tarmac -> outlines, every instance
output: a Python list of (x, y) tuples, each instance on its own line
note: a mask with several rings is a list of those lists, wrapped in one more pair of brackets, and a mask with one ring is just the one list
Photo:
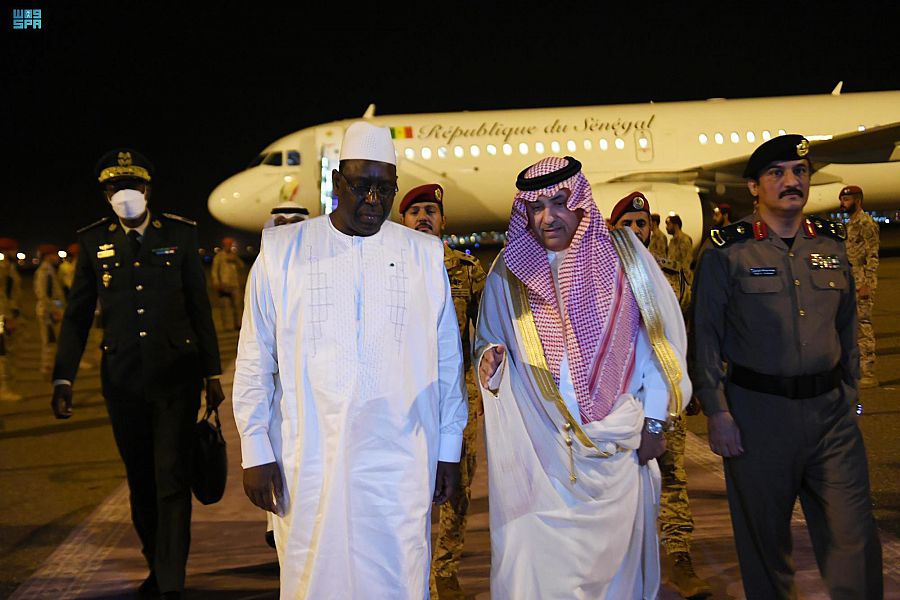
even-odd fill
[[(2, 508), (7, 517), (23, 503), (59, 502), (67, 498), (20, 498), (16, 484), (29, 472), (64, 464), (68, 490), (86, 488), (102, 494), (96, 501), (83, 500), (91, 508), (70, 518), (76, 522), (62, 539), (47, 538), (44, 545), (51, 545), (36, 569), (8, 596), (13, 599), (132, 598), (147, 572), (130, 519), (127, 487), (119, 472), (121, 467), (80, 438), (66, 446), (46, 448), (49, 435), (76, 436), (75, 426), (82, 427), (94, 445), (109, 445), (111, 441), (94, 372), (83, 377), (77, 390), (88, 396), (76, 405), (77, 417), (67, 422), (53, 422), (47, 405), (49, 395), (23, 400), (16, 409), (5, 407), (0, 419), (0, 456), (15, 444), (24, 455), (33, 455), (39, 467), (32, 467), (20, 456), (17, 468), (3, 466)], [(195, 502), (185, 599), (239, 599), (278, 598), (278, 567), (276, 554), (264, 541), (265, 515), (248, 501), (242, 490), (239, 443), (228, 400), (220, 412), (229, 451), (229, 481), (223, 501), (206, 507)], [(900, 542), (897, 538), (899, 515), (897, 494), (896, 387), (900, 381), (900, 308), (886, 299), (900, 297), (900, 259), (883, 261), (880, 292), (883, 302), (875, 304), (882, 388), (864, 392), (865, 411), (861, 423), (870, 457), (873, 493), (884, 554), (885, 598), (900, 600)], [(713, 586), (713, 598), (744, 599), (734, 546), (720, 458), (711, 453), (704, 438), (705, 418), (690, 417), (685, 461), (695, 525), (692, 552), (697, 573)], [(488, 524), (487, 468), (481, 448), (459, 578), (468, 598), (490, 599), (490, 542)], [(818, 573), (800, 509), (796, 509), (792, 525), (798, 589), (802, 599), (829, 598)], [(227, 368), (222, 381), (230, 398), (235, 340), (234, 333), (219, 335)], [(40, 537), (43, 527), (21, 523), (24, 538)], [(12, 554), (29, 551), (25, 542), (10, 547), (0, 540), (0, 548)], [(664, 582), (659, 598), (667, 600), (681, 597)], [(669, 566), (661, 550), (664, 577)], [(33, 348), (24, 350), (27, 358), (36, 356)], [(18, 419), (25, 423), (21, 431), (14, 430)]]

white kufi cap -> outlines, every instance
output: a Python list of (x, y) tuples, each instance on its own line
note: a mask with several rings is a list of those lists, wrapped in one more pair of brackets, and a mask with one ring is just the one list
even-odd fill
[(366, 160), (382, 162), (394, 165), (397, 164), (396, 154), (389, 129), (375, 126), (367, 122), (357, 121), (349, 126), (344, 135), (341, 147), (340, 160)]

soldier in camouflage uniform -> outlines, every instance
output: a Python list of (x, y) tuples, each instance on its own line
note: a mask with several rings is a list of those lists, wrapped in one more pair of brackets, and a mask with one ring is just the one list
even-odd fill
[[(669, 581), (684, 598), (701, 598), (711, 594), (711, 587), (695, 574), (690, 554), (690, 543), (693, 530), (693, 520), (687, 492), (687, 478), (684, 462), (686, 427), (684, 414), (679, 414), (665, 433), (666, 450), (657, 460), (662, 478), (659, 519), (661, 541), (673, 563)], [(637, 237), (648, 247), (652, 240), (651, 229), (648, 219), (650, 212), (649, 202), (641, 192), (634, 192), (618, 202), (611, 212), (610, 223), (612, 227), (620, 229), (631, 228)], [(683, 266), (667, 258), (655, 257), (660, 268), (672, 287), (684, 315), (688, 313), (691, 300), (691, 288)], [(688, 414), (697, 414), (689, 407), (685, 409)]]
[(42, 244), (38, 249), (40, 257), (40, 264), (34, 275), (33, 283), (36, 300), (36, 307), (35, 312), (40, 334), (41, 344), (41, 372), (48, 375), (53, 367), (59, 333), (65, 305), (65, 296), (62, 284), (58, 276), (57, 267), (60, 261), (59, 248), (51, 244)]
[(668, 248), (667, 258), (682, 267), (689, 281), (692, 281), (691, 272), (691, 264), (693, 256), (693, 243), (691, 237), (682, 232), (682, 221), (679, 215), (673, 214), (666, 219), (666, 227), (667, 231), (672, 237), (669, 243)]
[(651, 216), (651, 222), (650, 241), (648, 247), (649, 250), (654, 257), (666, 259), (668, 251), (668, 240), (666, 236), (660, 229), (660, 214), (653, 213)]
[(856, 288), (858, 319), (858, 338), (861, 376), (859, 388), (873, 388), (879, 386), (875, 373), (875, 338), (871, 319), (875, 293), (877, 286), (877, 272), (879, 261), (879, 228), (870, 216), (862, 209), (863, 193), (860, 187), (853, 185), (842, 188), (839, 196), (841, 208), (851, 216), (846, 226), (847, 238), (845, 244)]
[[(462, 340), (469, 408), (460, 463), (461, 478), (457, 496), (441, 506), (438, 532), (433, 551), (431, 586), (431, 597), (442, 600), (464, 598), (458, 579), (459, 564), (464, 542), (465, 527), (476, 463), (477, 415), (481, 414), (480, 395), (471, 361), (470, 321), (474, 326), (486, 275), (477, 258), (444, 245), (444, 257)], [(399, 208), (404, 226), (440, 237), (446, 224), (443, 212), (443, 190), (438, 184), (428, 184), (411, 189), (401, 201)]]
[(0, 238), (0, 281), (0, 401), (14, 402), (22, 399), (21, 395), (13, 391), (11, 379), (12, 375), (12, 368), (10, 364), (11, 334), (15, 327), (19, 312), (18, 298), (19, 300), (21, 281), (16, 264), (17, 242), (10, 238)]

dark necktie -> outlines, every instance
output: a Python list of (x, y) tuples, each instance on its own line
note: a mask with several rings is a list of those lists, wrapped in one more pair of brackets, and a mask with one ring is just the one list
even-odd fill
[(132, 252), (133, 256), (137, 256), (139, 253), (141, 245), (141, 237), (137, 230), (130, 230), (127, 235)]

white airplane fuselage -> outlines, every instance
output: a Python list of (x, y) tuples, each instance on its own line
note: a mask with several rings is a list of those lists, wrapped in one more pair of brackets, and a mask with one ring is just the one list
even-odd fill
[[(783, 133), (801, 133), (814, 141), (900, 121), (900, 91), (849, 94), (537, 109), (373, 116), (370, 123), (392, 128), (397, 156), (399, 198), (411, 188), (424, 183), (441, 183), (449, 233), (505, 229), (515, 190), (514, 183), (518, 172), (545, 156), (574, 156), (581, 162), (601, 212), (607, 215), (615, 202), (637, 189), (647, 194), (652, 210), (664, 216), (673, 211), (682, 217), (685, 232), (699, 242), (704, 228), (704, 205), (699, 194), (716, 201), (728, 201), (725, 186), (702, 189), (686, 176), (684, 181), (673, 181), (670, 174), (746, 156), (765, 140)], [(300, 184), (297, 200), (315, 216), (332, 210), (331, 170), (337, 167), (343, 130), (356, 119), (348, 119), (301, 130), (275, 141), (260, 154), (269, 162), (277, 162), (281, 153), (281, 166), (259, 164), (229, 178), (209, 195), (209, 212), (223, 224), (250, 231), (260, 231), (285, 182), (295, 180)], [(900, 195), (900, 162), (858, 164), (831, 164), (825, 169), (835, 182), (813, 186), (806, 212), (821, 212), (838, 207), (837, 196), (843, 184), (856, 184), (864, 188), (866, 209), (895, 206)], [(289, 151), (299, 152), (299, 165), (285, 165)], [(612, 182), (625, 176), (641, 181)]]

